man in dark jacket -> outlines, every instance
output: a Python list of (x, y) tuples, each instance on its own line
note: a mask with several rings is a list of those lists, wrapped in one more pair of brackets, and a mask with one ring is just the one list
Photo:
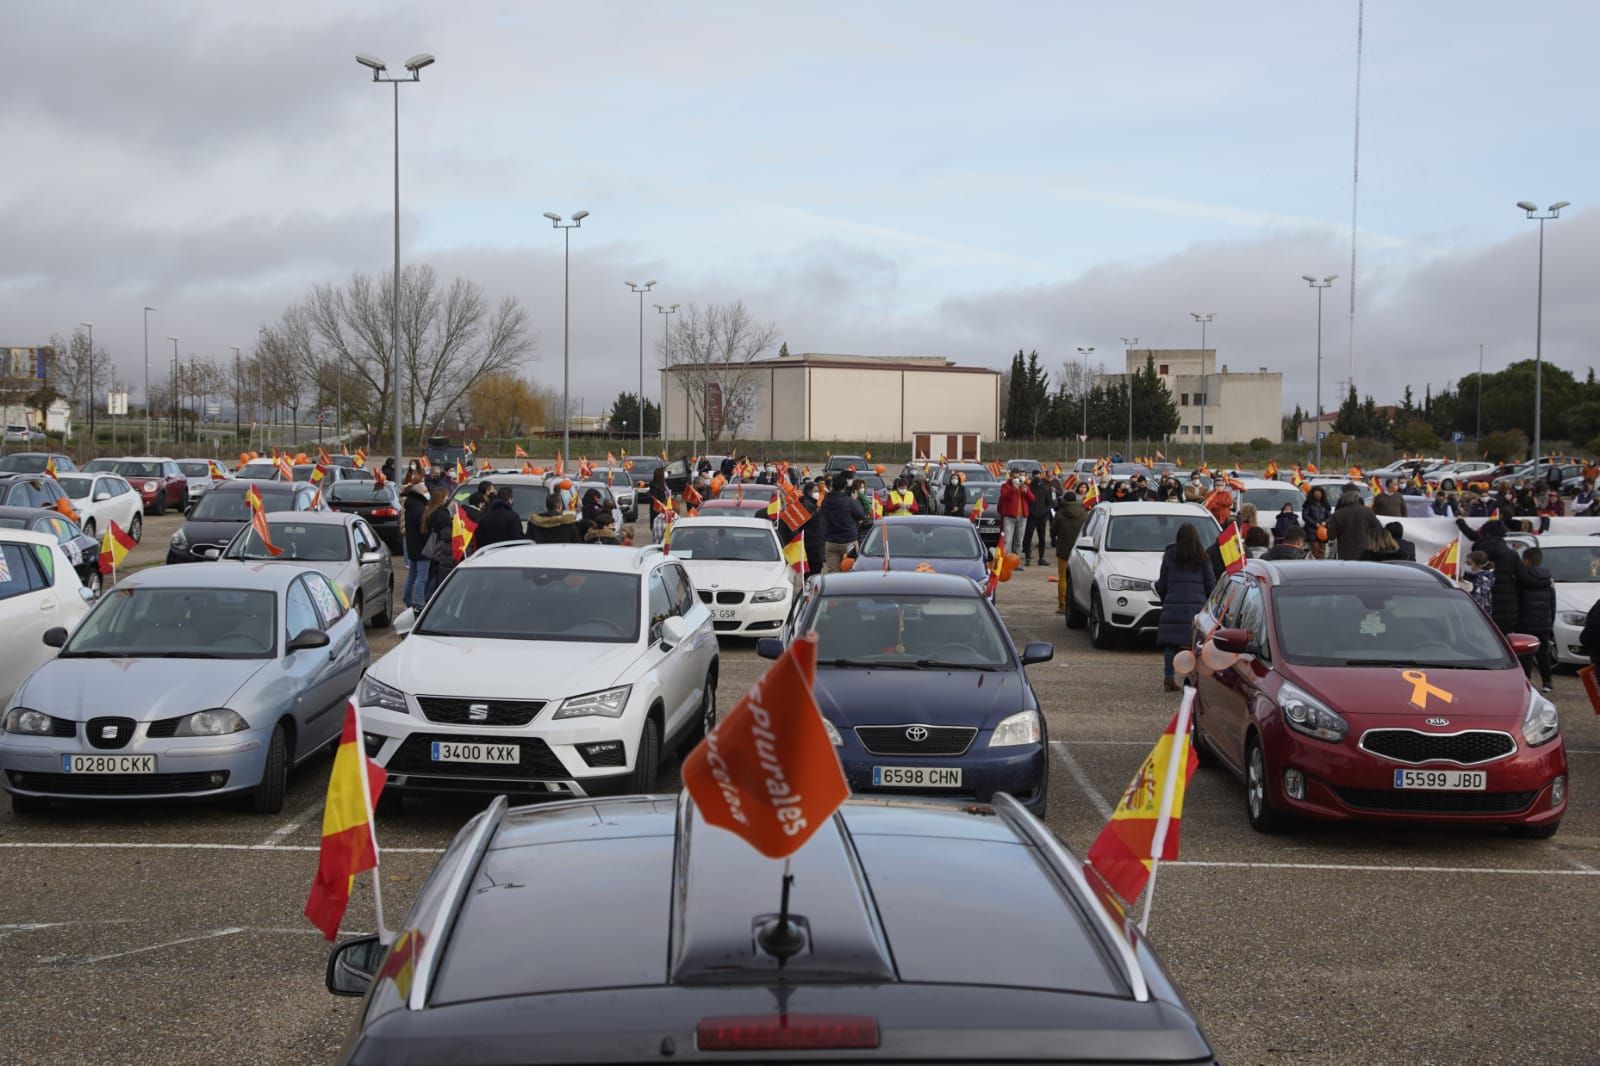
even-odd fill
[(495, 488), (489, 480), (483, 480), (477, 486), (475, 490), (464, 503), (463, 510), (469, 520), (475, 523), (479, 521), (485, 509), (494, 498)]
[(513, 491), (509, 486), (500, 487), (491, 501), (481, 510), (473, 540), (476, 549), (500, 542), (523, 540), (525, 536), (524, 527), (512, 504)]
[(1518, 584), (1519, 615), (1517, 625), (1517, 631), (1538, 637), (1540, 641), (1537, 651), (1523, 660), (1525, 674), (1531, 676), (1533, 666), (1537, 664), (1541, 678), (1541, 691), (1549, 694), (1552, 690), (1552, 677), (1555, 647), (1553, 630), (1556, 613), (1556, 594), (1550, 572), (1542, 566), (1542, 550), (1535, 546), (1527, 549), (1522, 556), (1522, 577)]
[(1057, 614), (1065, 614), (1068, 602), (1069, 576), (1069, 562), (1072, 550), (1087, 516), (1087, 512), (1074, 491), (1068, 491), (1063, 494), (1061, 505), (1057, 508), (1052, 524), (1051, 531), (1056, 550), (1058, 570), (1058, 603)]
[(1388, 518), (1404, 517), (1406, 513), (1405, 503), (1398, 489), (1396, 480), (1391, 478), (1383, 486), (1384, 491), (1375, 497), (1372, 505), (1372, 509), (1375, 515)]
[(1416, 544), (1404, 538), (1404, 527), (1400, 522), (1392, 521), (1385, 525), (1385, 529), (1394, 539), (1400, 554), (1400, 558), (1406, 561), (1416, 562)]
[(547, 497), (545, 513), (530, 516), (527, 528), (527, 537), (536, 543), (543, 544), (578, 543), (581, 538), (575, 514), (564, 509), (561, 505), (560, 494), (551, 491)]
[(850, 492), (850, 479), (848, 473), (839, 473), (835, 479), (832, 491), (822, 500), (818, 520), (822, 522), (825, 545), (824, 573), (840, 572), (845, 554), (858, 539), (868, 520), (860, 504)]
[(1503, 633), (1515, 632), (1520, 611), (1519, 590), (1523, 584), (1522, 562), (1514, 549), (1505, 541), (1505, 526), (1498, 520), (1490, 520), (1474, 531), (1462, 519), (1457, 519), (1456, 525), (1470, 540), (1474, 549), (1483, 551), (1493, 568), (1495, 576), (1492, 594), (1491, 618)]
[(1374, 511), (1363, 504), (1359, 492), (1353, 488), (1346, 488), (1341, 496), (1331, 520), (1327, 524), (1329, 541), (1336, 545), (1337, 558), (1345, 560), (1359, 560), (1370, 547), (1372, 534), (1383, 527)]
[(801, 530), (808, 574), (818, 574), (823, 571), (826, 559), (824, 522), (820, 515), (822, 490), (820, 483), (810, 482), (803, 486), (801, 502), (809, 516)]
[(1038, 542), (1038, 562), (1041, 566), (1046, 564), (1047, 533), (1054, 510), (1054, 491), (1042, 473), (1036, 472), (1031, 479), (1030, 488), (1033, 497), (1028, 514), (1028, 518), (1023, 537), (1021, 554), (1024, 562), (1031, 556), (1032, 544), (1036, 535)]
[(1264, 553), (1261, 557), (1264, 561), (1300, 560), (1306, 558), (1305, 531), (1298, 523), (1286, 526), (1286, 531), (1282, 539)]

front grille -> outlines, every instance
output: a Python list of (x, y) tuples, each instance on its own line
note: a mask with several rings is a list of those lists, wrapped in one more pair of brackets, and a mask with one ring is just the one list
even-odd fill
[[(545, 701), (500, 700), (419, 696), (418, 702), (424, 716), (429, 720), (437, 723), (500, 727), (525, 725), (532, 721), (545, 706)], [(481, 717), (474, 717), (474, 707), (480, 708)]]
[(57, 738), (73, 738), (76, 734), (76, 722), (52, 716), (52, 735)]
[(740, 628), (740, 623), (736, 620), (713, 620), (714, 631), (733, 631)]
[(1469, 731), (1448, 735), (1430, 734), (1408, 729), (1379, 729), (1367, 731), (1361, 738), (1361, 747), (1370, 752), (1400, 762), (1418, 764), (1434, 761), (1446, 761), (1462, 765), (1470, 765), (1491, 761), (1513, 753), (1517, 749), (1514, 740), (1507, 733), (1491, 731)]
[[(970, 745), (977, 731), (974, 727), (948, 727), (909, 724), (888, 726), (855, 726), (855, 733), (869, 753), (877, 755), (942, 756), (946, 757), (964, 754)], [(926, 730), (926, 736), (920, 740), (913, 740), (906, 734), (914, 730)]]
[(697, 590), (697, 595), (703, 603), (709, 604), (714, 602), (714, 596), (712, 592), (708, 590)]
[(150, 722), (147, 727), (147, 738), (160, 739), (175, 737), (179, 723), (183, 720), (183, 716)]
[(91, 746), (100, 749), (117, 749), (126, 745), (133, 735), (135, 724), (133, 718), (119, 717), (96, 717), (88, 720), (85, 731), (86, 737)]
[(1407, 813), (1476, 814), (1509, 814), (1524, 811), (1533, 803), (1538, 793), (1534, 791), (1497, 793), (1483, 792), (1454, 792), (1415, 790), (1371, 790), (1335, 788), (1335, 794), (1349, 807), (1373, 811)]
[(386, 769), (390, 774), (412, 774), (483, 778), (567, 779), (570, 775), (542, 738), (518, 738), (513, 742), (520, 748), (517, 765), (461, 762), (435, 762), (432, 758), (432, 742), (437, 741), (504, 745), (509, 742), (505, 736), (477, 736), (416, 734), (406, 739), (387, 764)]
[(721, 591), (716, 594), (716, 601), (720, 604), (729, 605), (742, 604), (745, 599), (745, 593), (736, 591)]
[(225, 787), (229, 771), (114, 775), (44, 773), (7, 771), (11, 784), (21, 790), (58, 794), (105, 796), (122, 795), (166, 795), (207, 791)]

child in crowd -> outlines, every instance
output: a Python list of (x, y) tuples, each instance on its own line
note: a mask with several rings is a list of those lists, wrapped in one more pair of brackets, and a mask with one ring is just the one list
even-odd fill
[(1492, 595), (1495, 579), (1494, 568), (1484, 551), (1476, 550), (1466, 556), (1466, 571), (1461, 580), (1463, 586), (1486, 615), (1492, 615)]

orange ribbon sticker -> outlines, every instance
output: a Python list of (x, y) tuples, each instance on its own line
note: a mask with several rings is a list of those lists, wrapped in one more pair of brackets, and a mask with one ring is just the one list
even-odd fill
[(1402, 673), (1403, 680), (1412, 683), (1413, 689), (1410, 699), (1411, 705), (1425, 710), (1429, 696), (1437, 697), (1445, 703), (1453, 703), (1453, 694), (1429, 683), (1424, 671), (1408, 670)]

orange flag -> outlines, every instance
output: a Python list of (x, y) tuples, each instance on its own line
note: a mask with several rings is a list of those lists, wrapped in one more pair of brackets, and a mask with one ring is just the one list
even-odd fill
[(812, 692), (816, 651), (814, 638), (796, 639), (728, 714), (683, 761), (682, 780), (706, 822), (737, 834), (763, 855), (776, 860), (793, 854), (823, 825), (849, 796), (848, 785)]
[(318, 868), (304, 909), (305, 916), (331, 941), (335, 939), (349, 900), (350, 886), (356, 874), (378, 867), (379, 855), (374, 829), (373, 807), (386, 781), (387, 772), (364, 752), (358, 712), (354, 703), (349, 702), (340, 741), (335, 753), (325, 804)]
[(558, 475), (564, 474), (564, 458), (558, 450), (553, 471)]
[(253, 485), (245, 492), (245, 499), (251, 509), (251, 523), (253, 529), (271, 557), (275, 557), (281, 554), (283, 550), (275, 546), (270, 539), (269, 528), (261, 499)]
[(80, 523), (80, 519), (67, 498), (64, 496), (59, 498), (55, 501), (54, 508), (60, 513), (71, 521), (76, 524)]

